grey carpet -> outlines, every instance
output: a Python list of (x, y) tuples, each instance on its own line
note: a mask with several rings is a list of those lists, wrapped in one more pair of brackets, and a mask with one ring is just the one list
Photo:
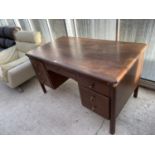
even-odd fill
[[(44, 95), (36, 78), (34, 78), (23, 85), (24, 92), (20, 93), (16, 90), (9, 88), (0, 82), (0, 134), (53, 134), (59, 135), (60, 134), (92, 134), (90, 135), (97, 134), (109, 134), (109, 121), (92, 112), (81, 105), (77, 83), (70, 79), (56, 90), (54, 90), (47, 88), (48, 92)], [(131, 97), (120, 114), (117, 119), (116, 126), (116, 134), (155, 134), (155, 92), (153, 91), (142, 88), (140, 88), (139, 93), (139, 97), (136, 99)]]

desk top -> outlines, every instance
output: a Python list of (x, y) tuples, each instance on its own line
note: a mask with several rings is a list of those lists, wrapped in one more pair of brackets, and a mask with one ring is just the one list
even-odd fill
[(60, 38), (59, 38), (55, 41), (51, 43), (48, 43), (36, 49), (31, 51), (27, 54), (28, 56), (37, 58), (62, 67), (82, 73), (86, 74), (93, 77), (103, 80), (110, 83), (118, 83), (133, 65), (139, 56), (141, 52), (143, 52), (147, 44), (139, 43), (119, 42), (103, 40), (83, 38), (69, 37), (62, 37)]

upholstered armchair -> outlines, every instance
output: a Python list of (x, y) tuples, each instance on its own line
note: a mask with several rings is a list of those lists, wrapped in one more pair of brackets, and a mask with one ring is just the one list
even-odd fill
[(33, 32), (23, 31), (19, 31), (14, 34), (15, 36), (15, 40), (16, 44), (11, 47), (7, 48), (0, 52), (0, 80), (8, 85), (9, 87), (14, 88), (18, 87), (19, 86), (26, 81), (33, 77), (35, 74), (32, 67), (30, 62), (28, 58), (25, 54), (30, 50), (34, 48), (35, 48), (41, 44), (41, 36), (40, 32)]

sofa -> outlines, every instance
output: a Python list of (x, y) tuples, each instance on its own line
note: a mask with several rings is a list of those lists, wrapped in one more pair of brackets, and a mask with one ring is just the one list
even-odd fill
[(41, 44), (41, 36), (40, 32), (36, 32), (20, 31), (16, 31), (14, 34), (15, 42), (16, 43), (12, 46), (8, 48), (4, 49), (0, 52), (0, 80), (12, 88), (15, 88), (19, 86), (26, 81), (32, 78), (35, 74), (30, 62), (28, 58), (25, 54), (29, 51), (35, 48)]

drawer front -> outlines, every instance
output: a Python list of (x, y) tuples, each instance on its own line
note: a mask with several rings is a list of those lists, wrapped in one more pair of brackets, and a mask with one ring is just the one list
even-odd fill
[(108, 119), (109, 119), (109, 98), (104, 96), (92, 91), (92, 90), (85, 88), (81, 86), (79, 86), (81, 98), (82, 104), (89, 109), (102, 116)]
[(51, 84), (48, 76), (48, 72), (47, 72), (45, 67), (43, 63), (37, 60), (31, 60), (33, 66), (35, 71), (38, 78), (41, 83), (46, 85), (51, 86)]
[(92, 78), (85, 76), (81, 75), (83, 76), (79, 76), (79, 83), (84, 86), (92, 90), (100, 93), (106, 96), (111, 96), (109, 95), (110, 93), (109, 92), (110, 88), (103, 82), (101, 82)]
[(48, 64), (45, 64), (47, 69), (54, 72), (67, 77), (70, 78), (76, 79), (77, 75), (76, 77), (76, 73), (73, 73), (75, 72), (68, 70), (70, 69), (62, 68), (61, 66), (57, 66), (50, 64), (46, 63)]

